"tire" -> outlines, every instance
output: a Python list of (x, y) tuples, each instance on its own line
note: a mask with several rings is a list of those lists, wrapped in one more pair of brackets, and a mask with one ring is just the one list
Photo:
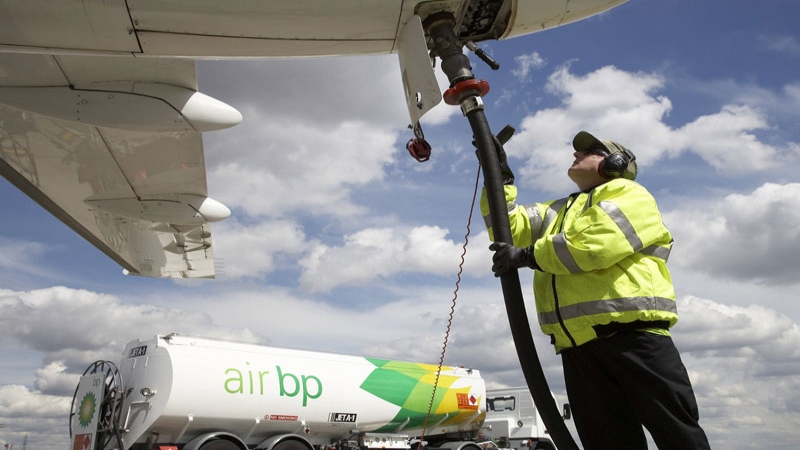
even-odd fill
[(556, 450), (555, 445), (548, 441), (540, 441), (535, 445), (534, 450)]
[(272, 450), (311, 450), (302, 442), (297, 440), (291, 439), (287, 439), (281, 441), (272, 447)]
[(203, 444), (200, 448), (200, 450), (241, 450), (239, 446), (235, 443), (231, 441), (224, 439), (214, 439)]
[(479, 445), (475, 444), (468, 444), (463, 447), (462, 446), (462, 450), (483, 450)]

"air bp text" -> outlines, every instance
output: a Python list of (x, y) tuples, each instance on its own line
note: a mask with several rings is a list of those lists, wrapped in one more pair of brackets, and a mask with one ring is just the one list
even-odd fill
[(322, 394), (323, 388), (321, 380), (316, 375), (295, 374), (283, 370), (280, 365), (275, 366), (274, 373), (268, 370), (259, 370), (249, 367), (251, 363), (245, 362), (245, 368), (241, 369), (231, 367), (224, 371), (226, 378), (224, 382), (224, 390), (230, 394), (257, 395), (269, 395), (277, 390), (280, 397), (295, 397), (299, 396), (302, 400), (302, 407), (307, 406), (309, 401), (319, 398)]

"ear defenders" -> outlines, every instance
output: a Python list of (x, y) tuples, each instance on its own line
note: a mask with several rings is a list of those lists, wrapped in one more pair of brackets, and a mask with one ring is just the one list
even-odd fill
[(573, 148), (579, 152), (589, 152), (601, 154), (606, 158), (597, 167), (598, 174), (608, 179), (623, 178), (635, 180), (638, 170), (635, 155), (630, 151), (621, 145), (611, 141), (601, 141), (586, 131), (579, 131), (573, 139)]
[[(621, 146), (621, 152), (614, 152), (605, 157), (599, 168), (600, 173), (605, 177), (611, 179), (623, 177), (626, 173), (630, 164), (636, 160), (635, 155), (629, 150)], [(635, 178), (635, 173), (633, 175)]]

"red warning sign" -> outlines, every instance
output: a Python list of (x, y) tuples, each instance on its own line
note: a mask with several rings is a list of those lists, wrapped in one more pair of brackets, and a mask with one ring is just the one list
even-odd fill
[(90, 433), (88, 434), (75, 434), (73, 442), (73, 450), (92, 450), (92, 434)]
[(459, 409), (474, 410), (478, 409), (477, 399), (474, 395), (462, 393), (457, 393), (457, 403)]

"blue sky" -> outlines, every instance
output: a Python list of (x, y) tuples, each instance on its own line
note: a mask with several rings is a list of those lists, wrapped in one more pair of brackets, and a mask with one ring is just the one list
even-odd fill
[[(78, 375), (93, 359), (117, 359), (126, 341), (168, 332), (207, 335), (299, 348), (433, 362), (438, 361), (455, 285), (477, 169), (469, 126), (456, 107), (441, 105), (421, 119), (433, 152), (430, 162), (419, 164), (408, 155), (403, 145), (411, 137), (395, 55), (384, 56), (258, 61), (202, 61), (198, 66), (199, 90), (238, 108), (246, 117), (238, 127), (204, 135), (210, 196), (230, 206), (234, 216), (213, 226), (215, 250), (225, 269), (218, 280), (182, 282), (126, 277), (114, 263), (2, 179), (0, 183), (0, 403), (0, 441), (20, 443), (27, 432), (30, 446), (50, 450), (67, 446), (67, 409)], [(569, 142), (577, 131), (585, 130), (633, 149), (640, 163), (640, 181), (654, 194), (676, 242), (670, 262), (681, 318), (673, 333), (696, 389), (703, 424), (716, 448), (794, 448), (800, 436), (800, 315), (796, 294), (800, 256), (800, 176), (800, 36), (796, 22), (800, 8), (794, 1), (631, 1), (607, 13), (546, 32), (481, 45), (502, 67), (495, 72), (473, 57), (473, 71), (493, 88), (485, 98), (486, 114), (494, 132), (511, 123), (518, 131), (506, 147), (524, 203), (552, 199), (572, 192), (565, 172), (572, 160)], [(477, 213), (473, 219), (445, 362), (479, 368), (491, 387), (523, 385), (508, 329), (499, 284), (490, 274), (487, 234)], [(565, 401), (560, 362), (537, 328), (533, 333), (552, 389)], [(523, 290), (531, 301), (530, 273), (522, 273)]]

